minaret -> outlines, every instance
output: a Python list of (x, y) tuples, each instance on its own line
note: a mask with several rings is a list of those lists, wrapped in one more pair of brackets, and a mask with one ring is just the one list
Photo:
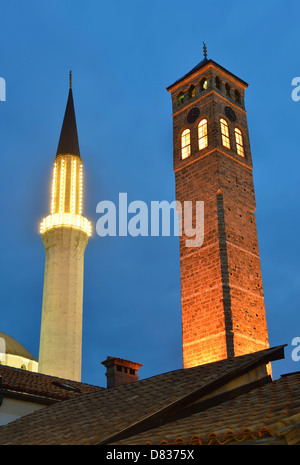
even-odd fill
[(167, 88), (172, 97), (173, 117), (173, 151), (177, 201), (183, 206), (185, 201), (192, 201), (195, 209), (196, 201), (204, 201), (204, 242), (198, 247), (187, 247), (185, 235), (180, 236), (182, 328), (183, 357), (184, 368), (258, 351), (268, 347), (268, 338), (255, 215), (256, 206), (252, 172), (253, 168), (244, 98), (248, 84), (226, 69), (207, 57), (207, 51), (204, 45), (204, 58), (196, 67)]
[(83, 185), (82, 172), (82, 161), (79, 148), (78, 138), (72, 91), (72, 76), (70, 71), (70, 85), (68, 99), (56, 156), (54, 162), (50, 215), (42, 221), (40, 229), (46, 253), (39, 356), (39, 372), (67, 379), (81, 381), (81, 363), (83, 296), (84, 254), (88, 239), (91, 234), (91, 223), (82, 216)]

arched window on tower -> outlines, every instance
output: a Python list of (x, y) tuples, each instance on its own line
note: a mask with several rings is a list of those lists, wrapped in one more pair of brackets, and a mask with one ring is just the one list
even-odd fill
[(200, 82), (200, 91), (206, 90), (208, 85), (207, 83), (207, 79), (204, 77)]
[(191, 85), (188, 90), (188, 94), (190, 98), (196, 97), (195, 96), (195, 86), (193, 85)]
[(229, 133), (228, 124), (226, 120), (221, 118), (220, 121), (221, 128), (222, 142), (223, 146), (224, 146), (229, 149), (230, 149), (230, 142)]
[(199, 122), (198, 127), (198, 144), (199, 150), (200, 150), (208, 146), (207, 124), (207, 119), (203, 119)]
[(182, 159), (184, 159), (191, 155), (191, 150), (190, 131), (189, 129), (186, 129), (182, 132), (181, 137), (181, 155)]
[(236, 146), (237, 152), (239, 155), (244, 157), (244, 150), (243, 141), (242, 132), (237, 128), (235, 128), (235, 136)]
[(235, 90), (235, 101), (236, 103), (240, 103), (241, 101), (240, 92), (237, 90)]
[(230, 93), (231, 89), (229, 84), (227, 82), (225, 85), (225, 94), (229, 97), (230, 97)]
[(184, 100), (184, 94), (185, 93), (181, 92), (179, 93), (177, 99), (178, 97), (178, 103), (179, 105), (183, 104)]
[(221, 81), (219, 77), (217, 75), (215, 78), (215, 84), (216, 88), (220, 89), (221, 85)]

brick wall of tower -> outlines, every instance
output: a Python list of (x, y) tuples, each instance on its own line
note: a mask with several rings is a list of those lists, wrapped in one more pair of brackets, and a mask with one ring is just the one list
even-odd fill
[[(260, 350), (268, 346), (268, 339), (255, 217), (255, 197), (252, 173), (252, 162), (244, 100), (244, 86), (230, 74), (213, 66), (206, 66), (203, 70), (191, 75), (172, 89), (174, 165), (176, 188), (176, 199), (182, 203), (186, 201), (204, 201), (204, 241), (201, 247), (189, 248), (185, 246), (186, 236), (180, 238), (181, 287), (182, 299), (182, 330), (184, 366), (188, 367)], [(198, 151), (197, 125), (202, 118), (208, 119), (208, 148)], [(191, 131), (191, 154), (187, 159), (181, 160), (181, 132), (187, 128)], [(221, 141), (220, 116), (228, 121), (231, 143), (231, 150), (224, 148)], [(244, 142), (245, 158), (236, 153), (233, 131), (236, 126), (242, 131)], [(231, 89), (238, 88), (241, 98), (238, 105), (224, 93), (225, 82), (229, 82)], [(200, 117), (191, 125), (187, 121), (187, 114), (196, 105), (200, 110)], [(224, 113), (225, 105), (234, 109), (237, 118), (235, 122), (231, 122)], [(207, 80), (207, 89), (201, 92), (199, 85), (204, 75)], [(185, 92), (186, 96), (183, 104), (179, 104), (177, 98), (179, 92)], [(215, 88), (215, 77), (218, 73), (221, 79), (221, 89)], [(188, 91), (191, 85), (195, 86), (194, 97), (190, 97)]]
[(223, 308), (223, 295), (221, 273), (221, 265), (219, 249), (218, 226), (216, 195), (218, 189), (217, 184), (217, 165), (216, 158), (212, 153), (210, 156), (185, 167), (176, 173), (176, 197), (181, 203), (188, 199), (194, 202), (198, 200), (204, 201), (204, 242), (201, 247), (189, 248), (185, 247), (186, 236), (182, 235), (180, 239), (180, 246), (182, 327), (184, 366), (190, 366), (208, 362), (215, 358), (226, 358), (227, 352), (226, 346), (224, 313)]
[(230, 289), (232, 324), (234, 336), (234, 355), (240, 355), (262, 349), (268, 346), (268, 339), (260, 262), (255, 215), (255, 200), (252, 173), (248, 166), (238, 163), (228, 157), (221, 156), (219, 161), (220, 171), (224, 173), (220, 178), (220, 188), (222, 192), (225, 226), (228, 269), (228, 274)]

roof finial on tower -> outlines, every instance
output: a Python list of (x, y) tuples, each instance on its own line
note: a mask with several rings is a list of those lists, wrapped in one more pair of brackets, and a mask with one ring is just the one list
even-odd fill
[(69, 87), (71, 90), (72, 86), (72, 72), (70, 69), (69, 76)]
[(205, 42), (203, 42), (203, 51), (204, 57), (206, 60), (207, 56), (207, 48)]

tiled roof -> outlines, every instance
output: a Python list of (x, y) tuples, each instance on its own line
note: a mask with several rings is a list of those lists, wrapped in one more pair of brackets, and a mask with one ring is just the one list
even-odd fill
[(181, 369), (110, 389), (100, 390), (55, 404), (14, 421), (0, 428), (0, 444), (72, 444), (76, 445), (123, 444), (198, 443), (228, 442), (229, 440), (242, 441), (274, 436), (279, 430), (297, 423), (300, 410), (300, 374), (290, 375), (273, 382), (268, 378), (264, 378), (260, 385), (251, 383), (246, 393), (244, 385), (230, 392), (222, 392), (222, 388), (237, 379), (245, 379), (254, 368), (282, 357), (282, 348), (276, 348), (197, 367), (186, 369)]
[(41, 401), (54, 400), (64, 400), (76, 397), (87, 393), (101, 390), (102, 388), (83, 383), (63, 379), (39, 373), (32, 372), (7, 366), (0, 365), (0, 375), (3, 393), (9, 395), (18, 395), (33, 396), (37, 400)]
[[(282, 429), (300, 422), (300, 373), (296, 373), (272, 382), (250, 392), (211, 408), (167, 424), (152, 430), (144, 432), (130, 438), (130, 444), (225, 444), (233, 441), (238, 442), (251, 441), (259, 439), (266, 441), (277, 436)], [(126, 444), (126, 440), (120, 440), (117, 444)]]

